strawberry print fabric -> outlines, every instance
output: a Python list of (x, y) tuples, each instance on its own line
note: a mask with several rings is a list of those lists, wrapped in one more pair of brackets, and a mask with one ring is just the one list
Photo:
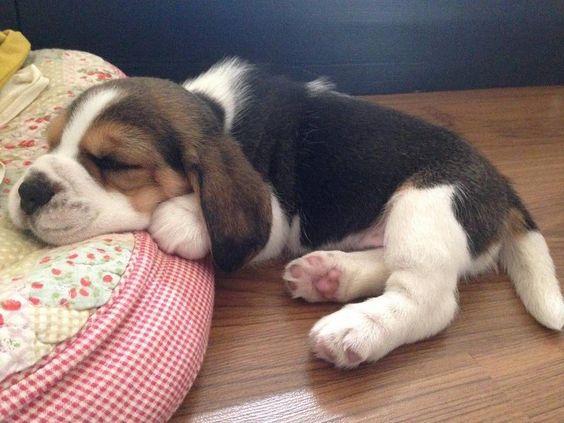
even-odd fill
[(26, 258), (0, 272), (0, 381), (10, 373), (21, 370), (33, 364), (53, 349), (56, 344), (72, 336), (80, 330), (94, 309), (106, 303), (120, 280), (130, 259), (133, 243), (133, 234), (115, 234), (110, 237), (105, 236), (68, 246), (49, 249), (42, 249), (29, 254)]
[(32, 268), (31, 272), (26, 276), (27, 283), (26, 290), (29, 294), (28, 300), (33, 304), (54, 307), (64, 307), (82, 310), (98, 307), (106, 303), (122, 275), (129, 260), (134, 238), (130, 235), (116, 234), (111, 237), (97, 238), (78, 244), (72, 249), (65, 247), (48, 250)]

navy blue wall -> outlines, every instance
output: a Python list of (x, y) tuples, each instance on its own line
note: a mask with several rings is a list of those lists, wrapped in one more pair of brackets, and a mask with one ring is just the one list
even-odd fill
[(16, 0), (0, 0), (0, 30), (11, 29), (18, 29), (18, 19), (16, 9)]
[(58, 47), (87, 50), (102, 56), (132, 75), (151, 75), (180, 80), (197, 73), (225, 55), (238, 55), (301, 79), (310, 79), (320, 74), (329, 75), (342, 90), (356, 94), (382, 93), (507, 86), (564, 84), (564, 1), (552, 0), (372, 0), (339, 0), (263, 1), (195, 0), (186, 1), (148, 0), (15, 0), (19, 10), (19, 26), (35, 48)]

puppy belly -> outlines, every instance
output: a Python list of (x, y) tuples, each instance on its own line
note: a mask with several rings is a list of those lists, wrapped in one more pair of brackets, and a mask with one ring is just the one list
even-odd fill
[(384, 246), (385, 225), (383, 223), (379, 223), (364, 230), (347, 236), (340, 240), (339, 241), (326, 243), (315, 249), (328, 250), (332, 250), (353, 251), (380, 248)]
[(359, 241), (358, 246), (359, 249), (363, 249), (378, 248), (383, 247), (384, 243), (384, 226), (380, 226), (375, 228), (370, 228), (362, 237)]

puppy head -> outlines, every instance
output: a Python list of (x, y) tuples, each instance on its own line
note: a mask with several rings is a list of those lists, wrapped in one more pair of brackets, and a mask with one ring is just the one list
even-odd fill
[(59, 245), (74, 242), (105, 233), (145, 229), (149, 223), (151, 214), (158, 204), (173, 197), (195, 191), (199, 194), (212, 245), (212, 252), (217, 263), (223, 270), (233, 270), (254, 256), (267, 241), (270, 228), (270, 196), (266, 185), (245, 158), (238, 145), (223, 133), (222, 116), (204, 99), (169, 81), (147, 78), (129, 78), (99, 85), (86, 91), (74, 101), (66, 111), (55, 119), (48, 130), (49, 153), (39, 158), (14, 186), (9, 196), (9, 215), (16, 226), (30, 230), (38, 237), (48, 243)]

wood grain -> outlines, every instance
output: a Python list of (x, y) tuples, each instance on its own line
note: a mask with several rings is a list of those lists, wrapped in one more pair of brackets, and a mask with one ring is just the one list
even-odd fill
[[(339, 371), (309, 355), (306, 334), (317, 319), (339, 308), (336, 304), (311, 304), (292, 300), (286, 295), (280, 278), (282, 262), (257, 269), (248, 269), (232, 275), (218, 275), (214, 318), (207, 356), (197, 381), (172, 420), (176, 422), (320, 422), (352, 421), (531, 421), (564, 422), (564, 334), (545, 330), (527, 314), (504, 274), (488, 274), (460, 284), (460, 314), (448, 329), (429, 340), (399, 348), (378, 362), (352, 371)], [(390, 106), (445, 126), (463, 135), (474, 144), (512, 180), (545, 235), (560, 275), (564, 274), (564, 86), (511, 89), (501, 89), (369, 97), (370, 101)]]

